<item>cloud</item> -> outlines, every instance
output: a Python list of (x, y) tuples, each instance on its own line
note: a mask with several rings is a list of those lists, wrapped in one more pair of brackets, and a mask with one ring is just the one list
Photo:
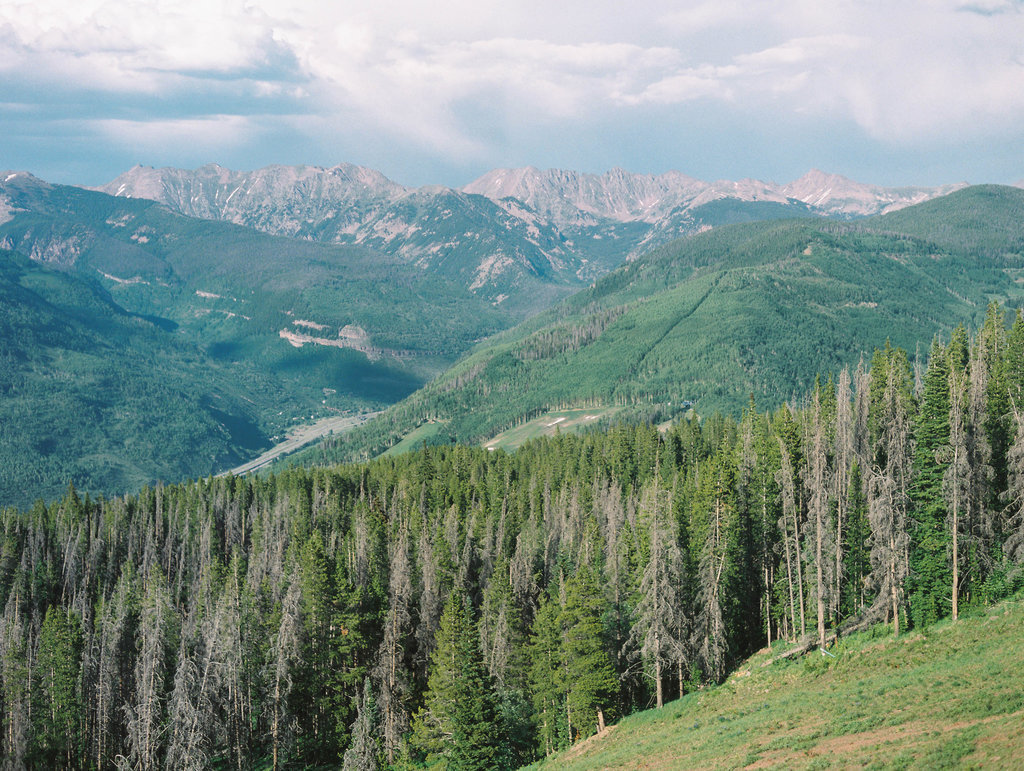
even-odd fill
[(135, 151), (150, 152), (168, 145), (186, 145), (209, 152), (225, 148), (235, 143), (249, 141), (258, 127), (255, 121), (248, 117), (232, 115), (210, 115), (195, 119), (150, 120), (137, 121), (118, 119), (103, 119), (84, 122), (83, 127)]
[[(45, 104), (47, 120), (72, 120), (82, 115), (114, 140), (132, 137), (145, 144), (179, 141), (193, 130), (213, 144), (243, 141), (275, 119), (279, 128), (308, 133), (323, 142), (375, 131), (440, 157), (485, 159), (507, 152), (500, 144), (524, 127), (613, 120), (625, 124), (653, 108), (686, 110), (695, 103), (722, 105), (744, 120), (763, 121), (768, 114), (810, 121), (850, 121), (874, 141), (895, 143), (942, 142), (951, 137), (1010, 134), (1024, 118), (1024, 13), (1016, 0), (836, 0), (763, 0), (755, 4), (731, 0), (676, 3), (636, 0), (624, 14), (620, 2), (570, 0), (554, 5), (536, 0), (458, 0), (438, 7), (408, 0), (324, 4), (293, 0), (79, 0), (38, 0), (0, 5), (0, 104)], [(61, 100), (69, 102), (65, 115), (54, 114)]]

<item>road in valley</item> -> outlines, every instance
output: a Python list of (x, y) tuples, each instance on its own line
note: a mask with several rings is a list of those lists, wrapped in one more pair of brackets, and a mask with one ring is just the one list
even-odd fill
[(372, 412), (354, 416), (334, 417), (325, 418), (308, 425), (298, 427), (292, 430), (288, 438), (253, 460), (216, 476), (225, 476), (230, 473), (239, 476), (258, 470), (268, 465), (281, 456), (296, 450), (311, 442), (333, 433), (342, 433), (362, 424), (377, 416), (380, 412)]

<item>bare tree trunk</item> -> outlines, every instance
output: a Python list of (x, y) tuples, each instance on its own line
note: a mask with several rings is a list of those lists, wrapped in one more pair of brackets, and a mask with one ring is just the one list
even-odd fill
[(800, 557), (800, 550), (799, 525), (796, 506), (792, 511), (795, 558), (797, 578), (797, 586), (799, 602), (801, 636), (806, 635), (806, 620), (805, 607), (804, 588), (802, 572), (802, 561)]
[[(793, 564), (794, 558), (796, 563), (797, 584), (800, 600), (801, 628), (803, 627), (803, 609), (802, 578), (800, 568), (799, 535), (795, 528), (797, 523), (797, 508), (793, 470), (788, 450), (783, 440), (779, 438), (781, 465), (776, 475), (776, 480), (780, 488), (783, 512), (780, 522), (782, 528), (787, 569), (787, 578), (790, 603), (791, 626), (794, 636), (796, 628), (796, 600), (794, 588)], [(794, 527), (791, 547), (790, 530), (790, 517)], [(795, 555), (791, 555), (791, 548), (793, 548)]]
[(795, 635), (796, 623), (796, 612), (794, 586), (792, 565), (790, 553), (790, 542), (788, 532), (788, 522), (784, 531), (784, 542), (787, 571), (787, 576), (788, 590), (790, 602), (791, 630)]
[(826, 544), (826, 521), (828, 498), (826, 475), (827, 459), (824, 438), (824, 429), (821, 418), (820, 393), (816, 390), (813, 397), (810, 431), (807, 443), (806, 465), (803, 476), (809, 495), (809, 507), (814, 519), (815, 536), (814, 551), (816, 608), (818, 639), (818, 645), (824, 649), (825, 641), (826, 589), (827, 583), (825, 573), (827, 568), (825, 552)]
[(655, 670), (656, 692), (656, 707), (660, 709), (663, 705), (662, 674), (662, 664), (659, 656), (655, 656)]
[(952, 612), (952, 619), (955, 623), (958, 619), (959, 570), (959, 545), (958, 541), (959, 521), (959, 509), (957, 500), (954, 504), (952, 516), (953, 520), (952, 543), (952, 584), (951, 588)]

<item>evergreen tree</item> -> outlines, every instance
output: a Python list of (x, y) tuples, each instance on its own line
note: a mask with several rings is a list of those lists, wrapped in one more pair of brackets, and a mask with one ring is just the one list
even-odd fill
[(562, 614), (562, 658), (564, 662), (566, 723), (570, 741), (574, 742), (591, 735), (605, 726), (605, 721), (613, 717), (618, 689), (617, 678), (606, 648), (602, 618), (605, 606), (596, 575), (589, 567), (581, 566), (565, 583), (565, 602)]
[(47, 610), (39, 635), (39, 643), (35, 669), (38, 686), (33, 689), (33, 707), (32, 711), (34, 746), (32, 753), (33, 765), (44, 767), (61, 767), (69, 768), (79, 765), (83, 760), (81, 735), (83, 712), (79, 688), (79, 679), (83, 641), (80, 623), (75, 615), (69, 614), (58, 606), (51, 606)]
[(947, 557), (951, 541), (946, 524), (947, 515), (943, 482), (950, 438), (950, 368), (946, 350), (936, 339), (932, 345), (921, 402), (914, 429), (914, 445), (913, 482), (910, 489), (914, 524), (911, 542), (911, 581), (910, 596), (911, 616), (915, 624), (927, 625), (945, 616), (948, 609)]
[(566, 690), (564, 684), (565, 665), (563, 661), (561, 611), (557, 598), (546, 592), (535, 615), (527, 655), (530, 661), (529, 680), (534, 712), (538, 725), (538, 738), (542, 751), (548, 755), (567, 745), (569, 738), (566, 722)]
[(431, 662), (431, 671), (423, 706), (413, 719), (411, 747), (426, 757), (428, 764), (443, 760), (452, 769), (488, 769), (494, 767), (499, 729), (495, 708), (493, 686), (485, 671), (479, 643), (479, 634), (467, 599), (454, 593), (449, 596), (441, 621)]

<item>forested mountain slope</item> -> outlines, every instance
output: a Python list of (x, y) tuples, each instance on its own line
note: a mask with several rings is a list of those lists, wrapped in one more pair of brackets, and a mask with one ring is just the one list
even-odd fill
[(1024, 192), (1013, 187), (973, 187), (890, 215), (848, 223), (814, 220), (766, 222), (724, 227), (667, 245), (616, 271), (556, 307), (477, 347), (452, 369), (354, 435), (346, 445), (327, 450), (321, 458), (379, 452), (428, 419), (444, 426), (438, 435), (478, 443), (525, 418), (555, 407), (624, 405), (632, 410), (676, 411), (682, 402), (694, 402), (700, 412), (737, 411), (753, 397), (758, 405), (774, 406), (809, 389), (815, 373), (835, 372), (852, 365), (884, 338), (913, 352), (926, 347), (934, 334), (961, 323), (977, 327), (992, 298), (1016, 307), (1024, 297), (1020, 280), (1024, 266)]
[(267, 445), (297, 418), (384, 406), (400, 399), (442, 370), (475, 341), (512, 324), (516, 317), (442, 276), (370, 250), (275, 237), (230, 224), (186, 218), (149, 201), (128, 199), (43, 182), (25, 174), (10, 174), (0, 184), (4, 330), (0, 414), (3, 436), (0, 460), (9, 471), (0, 477), (0, 503), (26, 504), (37, 496), (55, 496), (72, 478), (90, 492), (120, 493), (156, 480), (202, 476), (231, 467)]
[(72, 478), (85, 490), (104, 491), (128, 490), (165, 475), (195, 475), (251, 453), (265, 441), (254, 408), (243, 399), (244, 388), (233, 382), (229, 371), (149, 318), (123, 310), (98, 283), (47, 268), (18, 254), (0, 250), (0, 463), (0, 501), (25, 504), (38, 497), (53, 497)]
[[(959, 655), (974, 657), (961, 671), (930, 658), (944, 655), (941, 619), (969, 615), (1024, 588), (1024, 417), (1015, 405), (1024, 385), (1024, 317), (1007, 330), (1002, 308), (993, 303), (973, 340), (962, 328), (932, 346), (920, 389), (916, 390), (905, 352), (887, 346), (872, 354), (871, 367), (818, 385), (796, 409), (679, 421), (663, 433), (646, 424), (534, 441), (512, 455), (462, 446), (429, 448), (364, 464), (148, 488), (135, 495), (90, 502), (70, 488), (62, 500), (0, 515), (0, 755), (11, 766), (156, 767), (339, 766), (362, 769), (449, 766), (505, 770), (578, 743), (624, 715), (685, 696), (671, 714), (691, 715), (689, 704), (731, 698), (700, 693), (764, 645), (786, 638), (803, 650), (874, 627), (876, 637), (893, 636), (880, 663), (861, 637), (834, 650), (835, 664), (776, 667), (781, 689), (806, 666), (820, 686), (848, 667), (862, 673), (840, 718), (804, 731), (810, 699), (783, 704), (793, 718), (765, 713), (763, 691), (721, 736), (725, 761), (735, 759), (733, 728), (745, 731), (750, 717), (780, 740), (748, 744), (748, 762), (773, 760), (775, 750), (808, 749), (825, 734), (859, 732), (905, 720), (951, 719), (952, 702), (936, 698), (906, 714), (876, 715), (889, 688), (928, 688), (902, 665), (924, 666), (933, 693), (975, 694), (961, 701), (965, 720), (1007, 721), (1024, 703), (1019, 677), (999, 678), (1014, 662), (1019, 640), (999, 658), (990, 640)], [(984, 728), (975, 722), (957, 727), (955, 758), (966, 757)], [(701, 759), (712, 766), (720, 756), (704, 743)], [(998, 617), (990, 629), (1011, 635), (1014, 627)], [(707, 742), (707, 731), (672, 721)]]

